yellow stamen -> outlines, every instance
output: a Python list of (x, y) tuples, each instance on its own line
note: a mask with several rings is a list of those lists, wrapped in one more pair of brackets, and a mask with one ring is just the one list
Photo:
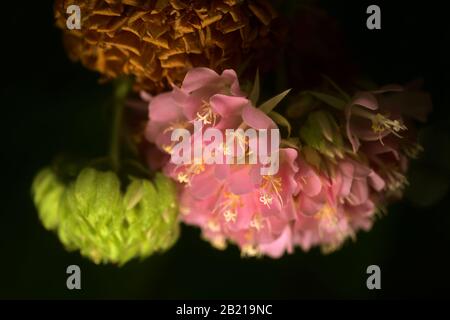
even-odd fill
[(270, 204), (271, 205), (273, 200), (272, 196), (266, 193), (261, 193), (261, 195), (259, 199), (259, 201), (265, 205), (270, 208)]
[(203, 101), (203, 105), (201, 106), (200, 111), (195, 115), (197, 115), (196, 119), (197, 121), (201, 121), (204, 125), (208, 125), (210, 124), (213, 126), (215, 126), (217, 120), (217, 116), (213, 111), (209, 103), (205, 101)]
[(250, 227), (254, 228), (258, 231), (259, 231), (263, 228), (262, 219), (260, 214), (255, 214), (251, 221), (250, 222)]
[(183, 173), (179, 173), (177, 177), (177, 180), (181, 183), (189, 183), (189, 178), (187, 174)]
[(213, 232), (219, 232), (221, 231), (221, 227), (220, 226), (217, 222), (213, 220), (209, 220), (207, 224), (207, 227)]
[[(272, 203), (273, 199), (273, 197), (268, 195), (273, 194), (275, 194), (279, 201), (282, 206), (283, 206), (283, 201), (281, 196), (282, 188), (282, 180), (280, 177), (272, 176), (263, 176), (263, 182), (261, 186), (261, 192), (260, 190), (261, 195), (267, 195), (264, 197), (260, 197), (260, 201), (266, 205)], [(267, 200), (267, 204), (266, 202), (265, 200)]]
[(226, 210), (224, 214), (225, 221), (228, 223), (228, 222), (233, 221), (231, 222), (236, 222), (237, 214), (235, 211), (227, 210)]
[(211, 245), (215, 248), (219, 250), (225, 250), (227, 246), (227, 245), (226, 241), (224, 237), (219, 236), (217, 237), (216, 237), (210, 241)]
[(251, 244), (247, 244), (243, 246), (241, 250), (241, 256), (244, 257), (253, 257), (261, 255), (258, 249), (255, 245)]

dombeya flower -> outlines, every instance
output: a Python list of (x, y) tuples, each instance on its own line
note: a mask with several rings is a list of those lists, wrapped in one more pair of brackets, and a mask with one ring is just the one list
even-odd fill
[[(235, 128), (276, 129), (281, 125), (287, 128), (288, 138), (279, 141), (279, 171), (274, 175), (259, 175), (260, 164), (251, 163), (209, 163), (192, 161), (187, 163), (165, 162), (163, 172), (180, 184), (180, 221), (201, 228), (203, 238), (221, 250), (229, 243), (237, 244), (244, 256), (269, 256), (275, 259), (293, 251), (296, 246), (306, 251), (317, 246), (327, 253), (340, 248), (349, 239), (354, 239), (360, 230), (369, 231), (377, 216), (392, 199), (394, 191), (399, 189), (399, 181), (406, 169), (407, 160), (414, 152), (415, 140), (412, 119), (422, 120), (428, 111), (429, 97), (421, 92), (411, 93), (400, 91), (395, 87), (379, 91), (358, 93), (353, 99), (341, 90), (342, 97), (312, 91), (307, 92), (314, 104), (292, 123), (265, 104), (257, 106), (259, 90), (253, 90), (248, 95), (241, 90), (236, 73), (232, 70), (225, 70), (221, 75), (208, 68), (197, 68), (189, 71), (180, 87), (174, 86), (172, 91), (149, 98), (149, 117), (146, 129), (146, 139), (167, 155), (176, 155), (177, 141), (172, 141), (172, 134), (177, 128), (188, 132), (188, 154), (195, 150), (196, 132), (195, 122), (201, 122), (207, 129), (212, 128), (221, 132)], [(215, 149), (220, 160), (229, 150), (225, 147)], [(208, 147), (211, 141), (199, 140), (201, 145)], [(268, 101), (279, 101), (286, 92)], [(246, 147), (247, 140), (240, 142)]]

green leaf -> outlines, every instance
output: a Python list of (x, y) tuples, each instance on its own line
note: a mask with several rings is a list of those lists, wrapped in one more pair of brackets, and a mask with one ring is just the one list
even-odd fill
[(341, 95), (344, 99), (349, 101), (351, 98), (348, 94), (339, 87), (332, 79), (327, 76), (322, 74), (321, 76), (329, 83), (330, 83), (335, 90), (339, 93), (341, 94)]
[(306, 122), (300, 130), (300, 136), (306, 144), (315, 149), (324, 155), (333, 158), (336, 156), (341, 157), (343, 144), (342, 136), (333, 116), (329, 113), (324, 111), (317, 111), (310, 114)]
[(312, 110), (318, 103), (317, 99), (315, 99), (312, 95), (307, 92), (301, 92), (297, 97), (293, 98), (293, 102), (287, 106), (285, 114), (288, 118), (298, 119), (302, 117)]
[(312, 148), (308, 146), (305, 146), (303, 149), (303, 155), (305, 156), (305, 160), (310, 164), (316, 168), (319, 169), (323, 168), (322, 167), (322, 159), (319, 153)]
[(317, 126), (321, 129), (322, 134), (328, 141), (333, 142), (337, 140), (336, 137), (340, 137), (339, 128), (334, 118), (330, 113), (322, 111), (318, 111), (311, 114), (311, 121)]
[(291, 138), (287, 139), (282, 139), (280, 143), (280, 144), (282, 147), (286, 147), (296, 149), (300, 150), (299, 149), (301, 148), (300, 141), (298, 138)]
[(252, 57), (249, 57), (241, 63), (238, 67), (236, 71), (236, 72), (239, 79), (245, 71), (246, 71), (249, 66), (252, 59)]
[(309, 93), (319, 100), (326, 104), (339, 110), (343, 110), (347, 103), (345, 100), (334, 97), (334, 96), (318, 92), (313, 91), (309, 91)]
[(267, 101), (260, 106), (259, 109), (265, 113), (268, 114), (288, 95), (291, 90), (292, 89), (289, 89), (272, 98)]
[(291, 134), (291, 132), (292, 128), (291, 125), (287, 119), (285, 117), (278, 113), (274, 111), (272, 111), (269, 113), (269, 117), (277, 124), (287, 129), (288, 133), (288, 138)]
[(315, 149), (319, 149), (322, 140), (322, 136), (321, 131), (319, 127), (316, 127), (311, 124), (311, 121), (309, 121), (305, 123), (300, 130), (300, 136), (305, 143)]

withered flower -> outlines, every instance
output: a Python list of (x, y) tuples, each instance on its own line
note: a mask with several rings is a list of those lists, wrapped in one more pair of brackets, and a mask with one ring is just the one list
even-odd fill
[[(57, 27), (63, 29), (65, 46), (71, 59), (80, 62), (88, 68), (100, 72), (105, 80), (124, 75), (133, 75), (136, 80), (136, 89), (143, 89), (153, 93), (162, 91), (172, 83), (179, 84), (189, 68), (202, 66), (211, 68), (219, 72), (227, 68), (236, 68), (255, 52), (270, 45), (270, 27), (277, 14), (266, 0), (55, 0), (55, 14)], [(78, 5), (81, 10), (81, 30), (69, 30), (66, 26), (67, 15), (66, 10), (69, 5)]]

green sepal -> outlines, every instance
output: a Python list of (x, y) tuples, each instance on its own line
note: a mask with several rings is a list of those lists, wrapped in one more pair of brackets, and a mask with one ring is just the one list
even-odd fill
[(332, 159), (336, 157), (342, 158), (344, 151), (344, 143), (340, 129), (333, 116), (329, 113), (325, 111), (315, 111), (310, 114), (306, 122), (300, 130), (300, 137), (305, 143), (307, 145), (318, 151), (322, 154)]
[(331, 95), (319, 92), (312, 91), (308, 91), (308, 93), (315, 97), (315, 98), (329, 106), (342, 111), (348, 103), (348, 102), (344, 100)]
[(292, 89), (289, 89), (285, 91), (270, 99), (259, 106), (259, 109), (265, 113), (268, 114), (287, 96), (291, 90)]

